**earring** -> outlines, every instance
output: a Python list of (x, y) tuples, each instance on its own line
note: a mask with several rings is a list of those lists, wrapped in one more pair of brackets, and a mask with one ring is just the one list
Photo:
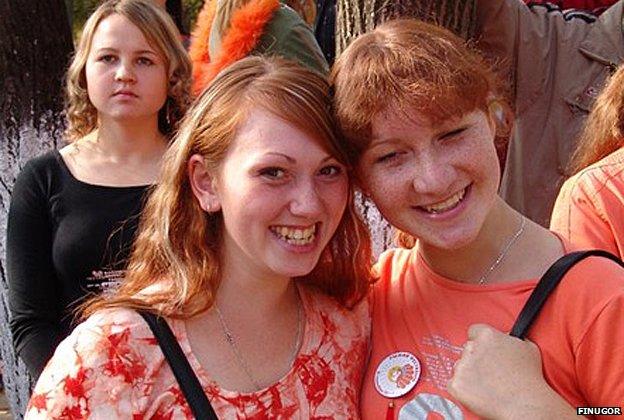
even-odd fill
[(165, 105), (165, 119), (168, 127), (171, 128), (170, 102), (170, 98), (168, 97), (167, 97)]

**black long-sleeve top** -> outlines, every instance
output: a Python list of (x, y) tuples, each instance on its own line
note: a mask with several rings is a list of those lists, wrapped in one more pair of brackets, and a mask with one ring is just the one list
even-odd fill
[(121, 281), (138, 223), (138, 218), (149, 186), (125, 187), (98, 186), (79, 181), (72, 175), (58, 151), (52, 151), (29, 161), (18, 176), (13, 190), (7, 228), (7, 273), (9, 288), (10, 326), (16, 350), (34, 377), (38, 377), (59, 342), (70, 333), (74, 319), (72, 311), (85, 297), (105, 291)]

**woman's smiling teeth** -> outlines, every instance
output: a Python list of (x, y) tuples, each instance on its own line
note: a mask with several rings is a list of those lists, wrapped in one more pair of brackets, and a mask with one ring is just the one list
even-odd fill
[(429, 213), (435, 214), (439, 214), (451, 210), (457, 206), (461, 202), (465, 195), (467, 187), (445, 200), (431, 205), (425, 206), (419, 206), (419, 208)]
[(292, 245), (306, 245), (311, 243), (314, 241), (316, 232), (316, 224), (306, 228), (297, 228), (282, 226), (271, 226), (270, 230), (278, 236), (279, 238)]

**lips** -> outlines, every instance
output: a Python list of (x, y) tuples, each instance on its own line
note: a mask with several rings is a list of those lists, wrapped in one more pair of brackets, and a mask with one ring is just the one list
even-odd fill
[(120, 90), (115, 92), (114, 92), (113, 96), (132, 97), (139, 97), (135, 93), (129, 90)]
[(417, 206), (418, 209), (431, 214), (441, 214), (452, 210), (458, 206), (463, 200), (470, 185), (461, 190), (446, 198), (438, 202), (420, 206)]

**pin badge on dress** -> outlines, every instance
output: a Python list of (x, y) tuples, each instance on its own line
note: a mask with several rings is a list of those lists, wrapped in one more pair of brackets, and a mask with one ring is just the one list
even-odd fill
[(377, 391), (383, 396), (387, 398), (397, 398), (406, 394), (412, 390), (418, 381), (421, 373), (421, 368), (420, 363), (414, 355), (408, 352), (396, 352), (388, 356), (381, 361), (378, 366), (375, 373), (375, 386)]

